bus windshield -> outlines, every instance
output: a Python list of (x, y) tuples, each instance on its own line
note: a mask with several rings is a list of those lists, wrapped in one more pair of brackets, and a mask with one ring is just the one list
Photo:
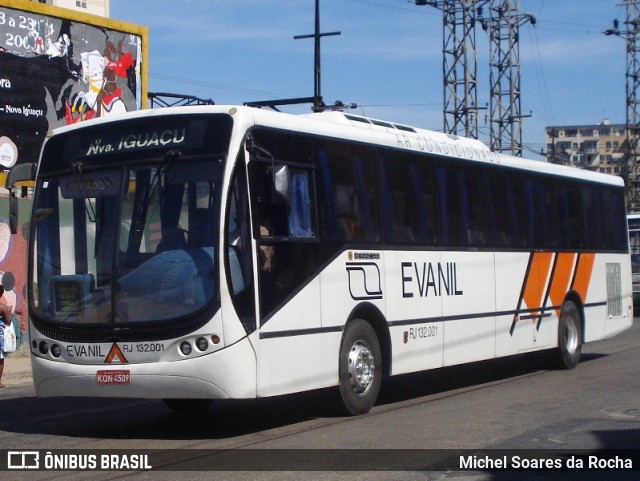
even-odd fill
[[(193, 316), (219, 300), (215, 271), (221, 182), (232, 125), (224, 119), (185, 122), (181, 120), (182, 128), (155, 132), (155, 126), (142, 125), (137, 133), (120, 136), (136, 144), (127, 151), (110, 152), (97, 159), (86, 145), (86, 137), (90, 137), (90, 145), (107, 146), (106, 152), (120, 145), (112, 130), (58, 136), (51, 139), (43, 151), (34, 204), (32, 241), (31, 280), (33, 286), (31, 303), (32, 313), (42, 321), (53, 323), (115, 324), (155, 323)], [(154, 138), (164, 139), (166, 145), (162, 148), (162, 142), (148, 142)]]

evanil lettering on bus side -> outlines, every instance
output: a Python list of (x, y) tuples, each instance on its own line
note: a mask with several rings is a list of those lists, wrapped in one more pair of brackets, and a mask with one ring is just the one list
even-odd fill
[(463, 291), (458, 287), (457, 268), (457, 263), (453, 262), (440, 263), (424, 262), (420, 263), (416, 262), (401, 262), (402, 278), (402, 291), (404, 299), (413, 297), (416, 290), (419, 297), (440, 296), (463, 296)]

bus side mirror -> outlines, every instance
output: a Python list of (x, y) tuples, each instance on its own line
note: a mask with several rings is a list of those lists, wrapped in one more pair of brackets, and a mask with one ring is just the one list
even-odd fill
[(15, 190), (16, 189), (15, 184), (24, 181), (34, 181), (37, 167), (37, 163), (22, 163), (14, 166), (8, 173), (5, 186), (9, 193), (9, 221), (11, 234), (17, 234), (18, 218), (18, 201)]

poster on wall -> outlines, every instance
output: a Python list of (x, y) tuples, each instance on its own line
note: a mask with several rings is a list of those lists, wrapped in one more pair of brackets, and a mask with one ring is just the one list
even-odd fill
[[(107, 19), (72, 14), (65, 18), (0, 5), (0, 170), (7, 170), (17, 163), (37, 162), (41, 146), (48, 130), (85, 120), (143, 108), (142, 52), (147, 28), (115, 22), (119, 25), (132, 27), (127, 32), (107, 27), (113, 23)], [(95, 19), (94, 23), (76, 20), (82, 17)], [(53, 8), (40, 8), (48, 12)]]

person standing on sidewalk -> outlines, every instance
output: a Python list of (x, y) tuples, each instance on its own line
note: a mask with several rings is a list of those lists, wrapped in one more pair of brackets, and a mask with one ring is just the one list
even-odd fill
[[(12, 317), (10, 309), (6, 304), (0, 302), (0, 315), (2, 318), (0, 322), (4, 322), (5, 325), (10, 325), (12, 321)], [(4, 384), (2, 382), (2, 377), (4, 369), (5, 356), (3, 351), (0, 347), (0, 388), (4, 388)], [(0, 300), (4, 294), (4, 289), (0, 284)], [(4, 333), (4, 329), (1, 329), (3, 335)]]

